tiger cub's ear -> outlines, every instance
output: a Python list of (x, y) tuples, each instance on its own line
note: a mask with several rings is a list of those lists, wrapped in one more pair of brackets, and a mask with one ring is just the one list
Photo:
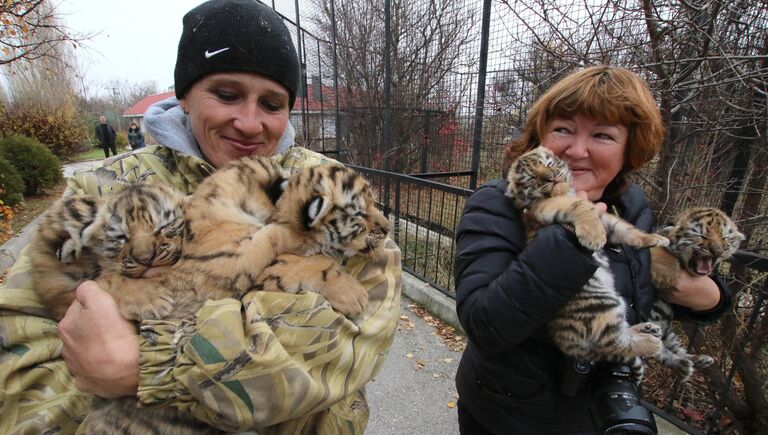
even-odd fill
[(56, 253), (58, 258), (61, 263), (68, 264), (73, 263), (80, 254), (81, 250), (85, 244), (83, 241), (83, 235), (95, 219), (102, 202), (100, 198), (89, 195), (74, 195), (62, 199), (49, 210), (46, 215), (46, 220), (43, 225), (46, 225), (53, 222), (53, 227), (61, 225), (69, 237), (63, 243)]
[(282, 177), (278, 177), (273, 183), (265, 187), (265, 191), (270, 200), (272, 204), (276, 204), (279, 199), (287, 188), (289, 184), (289, 180)]
[(731, 234), (729, 238), (737, 247), (741, 244), (740, 243), (746, 239), (746, 236), (742, 233), (738, 231), (734, 230)]
[(332, 207), (332, 201), (328, 200), (322, 196), (316, 195), (309, 200), (304, 208), (303, 216), (302, 216), (305, 226), (309, 228), (315, 228), (320, 222), (328, 213)]
[(93, 243), (100, 243), (98, 242), (94, 242), (93, 239), (97, 238), (101, 232), (98, 230), (102, 230), (104, 225), (105, 213), (101, 210), (95, 214), (93, 221), (87, 226), (83, 229), (80, 242), (84, 246), (92, 246)]

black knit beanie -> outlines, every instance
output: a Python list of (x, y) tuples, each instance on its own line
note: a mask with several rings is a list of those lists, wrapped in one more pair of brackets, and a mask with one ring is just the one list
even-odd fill
[(269, 7), (255, 0), (210, 0), (189, 11), (183, 18), (183, 29), (179, 44), (174, 76), (176, 97), (181, 99), (195, 82), (207, 74), (215, 72), (253, 72), (265, 75), (286, 87), (290, 96), (291, 108), (300, 85), (300, 68), (297, 53), (288, 30), (279, 15)]

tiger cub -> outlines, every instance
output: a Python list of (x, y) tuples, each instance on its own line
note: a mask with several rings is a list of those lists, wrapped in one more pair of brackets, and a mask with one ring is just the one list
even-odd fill
[(277, 209), (271, 220), (271, 227), (287, 229), (289, 234), (301, 235), (302, 256), (287, 254), (280, 255), (256, 278), (258, 290), (296, 293), (300, 291), (312, 291), (323, 295), (337, 311), (354, 316), (362, 313), (367, 304), (368, 293), (357, 280), (339, 269), (338, 260), (360, 254), (369, 256), (378, 255), (390, 230), (390, 223), (375, 206), (375, 201), (367, 181), (353, 170), (340, 165), (323, 165), (300, 171), (292, 176), (277, 204)]
[(102, 198), (86, 195), (73, 195), (58, 200), (43, 215), (29, 246), (32, 275), (36, 289), (47, 312), (56, 320), (60, 320), (74, 299), (75, 289), (82, 281), (96, 279), (102, 275), (118, 274), (138, 279), (149, 267), (169, 266), (175, 263), (181, 255), (184, 230), (183, 206), (185, 198), (182, 194), (166, 186), (137, 183), (126, 186), (123, 190)]
[[(745, 237), (738, 230), (736, 225), (723, 211), (713, 208), (689, 208), (676, 215), (671, 225), (662, 228), (657, 232), (670, 240), (669, 246), (651, 248), (651, 277), (654, 288), (660, 290), (672, 288), (675, 284), (680, 271), (684, 270), (695, 276), (706, 276), (712, 273), (721, 262), (734, 254)], [(673, 311), (670, 305), (657, 297), (649, 319), (662, 327), (662, 338), (664, 346), (656, 356), (657, 360), (673, 369), (681, 378), (683, 382), (689, 379), (695, 369), (702, 369), (714, 364), (714, 359), (707, 355), (690, 355), (672, 330)]]
[[(117, 301), (124, 315), (137, 320), (152, 318), (181, 318), (193, 315), (206, 299), (225, 297), (241, 298), (245, 293), (256, 290), (277, 291), (306, 290), (320, 292), (336, 310), (348, 315), (359, 315), (366, 306), (368, 296), (365, 288), (343, 272), (325, 256), (346, 257), (358, 254), (371, 255), (379, 253), (389, 230), (389, 223), (376, 207), (367, 182), (351, 169), (338, 165), (324, 165), (300, 170), (285, 182), (282, 169), (271, 159), (252, 157), (239, 160), (219, 170), (205, 180), (189, 198), (185, 208), (186, 228), (185, 242), (181, 258), (163, 275), (146, 279), (123, 279), (113, 287), (121, 293), (135, 294), (141, 292), (155, 295), (151, 299), (164, 299), (173, 303), (162, 307), (135, 306), (126, 311), (127, 300)], [(135, 398), (119, 398), (91, 411), (84, 423), (86, 433), (155, 433), (164, 434), (187, 433), (208, 433), (212, 429), (174, 407), (138, 408)], [(276, 274), (290, 283), (284, 286), (272, 286)], [(306, 257), (291, 263), (295, 266), (286, 270), (279, 267), (294, 260), (289, 255)], [(314, 271), (325, 275), (320, 279), (311, 280), (306, 275)], [(292, 286), (290, 282), (306, 283), (300, 288)], [(337, 282), (331, 280), (344, 277)]]
[(580, 361), (630, 361), (637, 357), (651, 357), (661, 349), (660, 327), (650, 321), (630, 326), (625, 318), (625, 303), (616, 291), (613, 276), (608, 259), (602, 249), (606, 242), (614, 244), (622, 243), (635, 247), (665, 246), (669, 243), (665, 237), (643, 232), (621, 219), (608, 213), (599, 216), (593, 203), (577, 197), (572, 189), (568, 165), (544, 147), (538, 147), (523, 154), (512, 163), (507, 174), (508, 185), (506, 194), (522, 213), (527, 239), (531, 239), (540, 226), (558, 223), (573, 231), (581, 244), (594, 251), (593, 257), (599, 268), (585, 285), (548, 323), (548, 330), (554, 342), (563, 353)]

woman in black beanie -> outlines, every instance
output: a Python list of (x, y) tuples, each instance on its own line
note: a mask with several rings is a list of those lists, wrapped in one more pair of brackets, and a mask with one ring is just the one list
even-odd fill
[[(136, 396), (142, 406), (174, 406), (220, 430), (236, 432), (258, 429), (259, 433), (305, 433), (350, 434), (364, 432), (369, 414), (363, 387), (378, 372), (393, 338), (399, 314), (400, 278), (400, 252), (390, 240), (381, 259), (355, 263), (351, 272), (369, 292), (368, 308), (361, 319), (350, 321), (310, 294), (250, 292), (241, 300), (227, 299), (208, 302), (192, 320), (141, 322), (138, 336), (136, 325), (121, 318), (110, 295), (89, 281), (77, 287), (77, 298), (58, 326), (59, 343), (53, 322), (40, 316), (40, 306), (22, 254), (0, 293), (0, 343), (19, 352), (6, 352), (0, 363), (0, 392), (5, 392), (1, 426), (13, 432), (43, 433), (54, 427), (62, 433), (73, 433), (89, 409), (92, 394), (104, 397)], [(289, 115), (300, 86), (300, 65), (290, 34), (277, 12), (254, 0), (210, 0), (189, 11), (184, 18), (175, 71), (175, 97), (152, 106), (144, 117), (147, 130), (162, 145), (145, 147), (117, 157), (105, 166), (79, 173), (69, 180), (69, 193), (103, 194), (119, 183), (140, 180), (167, 184), (189, 194), (202, 179), (228, 162), (245, 155), (274, 156), (286, 168), (306, 167), (330, 162), (326, 157), (294, 145)], [(59, 358), (59, 347), (66, 363)]]

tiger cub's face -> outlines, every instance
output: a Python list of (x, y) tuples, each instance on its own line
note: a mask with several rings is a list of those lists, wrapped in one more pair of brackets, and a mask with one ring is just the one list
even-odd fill
[(173, 265), (181, 256), (185, 232), (185, 222), (183, 210), (186, 199), (184, 195), (167, 186), (155, 184), (135, 183), (110, 196), (106, 204), (102, 206), (93, 224), (83, 232), (84, 244), (91, 245), (99, 256), (110, 261), (123, 275), (136, 278), (141, 276), (149, 267), (168, 266)]
[(682, 212), (674, 218), (673, 225), (662, 228), (658, 233), (670, 238), (670, 244), (667, 249), (678, 258), (682, 267), (694, 275), (709, 275), (721, 261), (726, 259), (733, 255), (745, 237), (738, 230), (735, 223), (722, 211), (714, 208), (693, 208)]
[(538, 200), (563, 195), (570, 191), (572, 178), (570, 171), (566, 163), (554, 155), (551, 151), (546, 148), (540, 146), (532, 150), (526, 152), (517, 158), (511, 165), (507, 174), (508, 185), (506, 192), (506, 196), (512, 199), (516, 207), (521, 210), (525, 209)]
[(277, 220), (284, 223), (291, 222), (320, 246), (322, 252), (329, 255), (350, 257), (357, 254), (371, 254), (382, 246), (391, 226), (388, 221), (377, 207), (367, 181), (353, 170), (340, 165), (327, 164), (304, 169), (292, 176), (277, 204)]

